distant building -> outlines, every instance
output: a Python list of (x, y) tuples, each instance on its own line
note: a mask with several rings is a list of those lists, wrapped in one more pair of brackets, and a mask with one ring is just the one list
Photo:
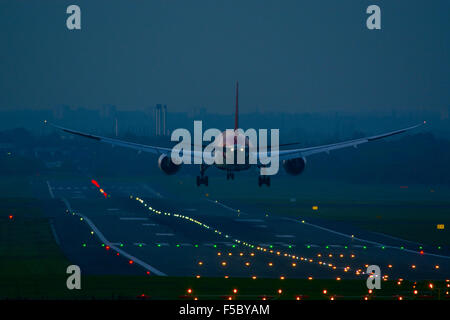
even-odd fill
[(100, 117), (103, 118), (112, 118), (116, 117), (117, 111), (117, 110), (116, 106), (112, 105), (103, 105), (100, 111)]
[(69, 106), (65, 105), (58, 105), (53, 108), (53, 118), (57, 120), (60, 120), (66, 118), (70, 110)]
[(167, 105), (162, 106), (161, 104), (157, 104), (155, 108), (155, 135), (158, 136), (164, 136), (168, 135), (167, 124)]

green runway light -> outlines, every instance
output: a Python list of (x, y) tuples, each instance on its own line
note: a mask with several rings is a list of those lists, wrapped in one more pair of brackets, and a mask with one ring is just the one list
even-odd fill
[(330, 247), (328, 245), (324, 248), (328, 249)]
[(310, 248), (312, 247), (309, 245), (307, 245), (308, 250)]
[(103, 247), (105, 247), (105, 244), (100, 245)]
[(176, 244), (176, 247), (180, 247), (180, 244)]
[(421, 246), (419, 246), (419, 249), (422, 250), (424, 248)]
[(217, 245), (215, 244), (212, 246), (215, 248), (217, 248)]
[(290, 245), (287, 247), (290, 249), (293, 247)]
[(161, 247), (161, 244), (157, 244), (158, 247)]
[(84, 247), (88, 246), (84, 243), (81, 245)]
[(269, 245), (269, 248), (273, 248), (273, 246), (271, 245)]
[(141, 244), (139, 244), (139, 247), (143, 247), (143, 245)]
[(235, 246), (237, 245), (232, 245), (233, 248), (237, 247)]
[(380, 248), (384, 250), (386, 248), (383, 246)]
[(345, 249), (348, 249), (348, 246), (344, 246)]
[(405, 248), (402, 246), (399, 248), (402, 250)]
[(436, 247), (438, 248), (439, 251), (441, 248), (441, 246)]
[(196, 248), (198, 248), (198, 245), (196, 244), (193, 246)]
[(121, 243), (120, 246), (121, 247), (123, 247), (125, 245)]
[(366, 249), (368, 247), (364, 246), (363, 245), (363, 249)]

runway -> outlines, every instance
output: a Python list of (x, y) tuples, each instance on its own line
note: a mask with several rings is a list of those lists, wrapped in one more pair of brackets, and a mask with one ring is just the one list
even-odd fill
[(181, 194), (173, 194), (159, 188), (156, 183), (133, 183), (117, 182), (101, 185), (102, 192), (90, 182), (51, 180), (34, 185), (36, 195), (44, 201), (46, 214), (52, 218), (52, 224), (61, 247), (68, 258), (87, 274), (126, 274), (168, 276), (271, 278), (287, 279), (292, 278), (367, 279), (365, 272), (368, 265), (379, 265), (384, 279), (418, 280), (423, 279), (446, 279), (450, 277), (450, 260), (448, 252), (392, 237), (360, 230), (348, 225), (333, 225), (326, 221), (279, 216), (274, 213), (268, 213), (246, 206), (245, 210), (240, 210), (237, 203), (222, 203), (208, 197), (193, 199)]

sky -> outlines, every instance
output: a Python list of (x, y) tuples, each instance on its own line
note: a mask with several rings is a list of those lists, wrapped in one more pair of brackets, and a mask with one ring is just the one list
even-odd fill
[[(278, 1), (256, 0), (196, 0), (190, 1), (150, 0), (26, 1), (0, 0), (0, 110), (29, 109), (44, 109), (63, 104), (91, 108), (113, 103), (121, 110), (146, 108), (157, 103), (167, 104), (171, 111), (185, 111), (200, 105), (212, 113), (233, 113), (235, 80), (240, 82), (240, 103), (242, 112), (329, 112), (333, 111), (352, 112), (404, 110), (448, 110), (450, 103), (450, 0), (421, 1), (285, 0)], [(66, 8), (73, 3), (81, 7), (81, 30), (67, 30), (66, 25)], [(366, 9), (371, 3), (381, 7), (381, 30), (367, 30), (366, 25)]]

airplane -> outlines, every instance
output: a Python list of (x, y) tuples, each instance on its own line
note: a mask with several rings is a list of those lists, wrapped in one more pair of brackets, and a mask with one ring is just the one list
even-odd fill
[[(231, 154), (232, 159), (236, 159), (238, 153), (243, 153), (245, 163), (239, 164), (235, 161), (231, 164), (226, 162), (221, 164), (219, 163), (212, 164), (219, 169), (227, 172), (227, 180), (234, 180), (234, 173), (249, 169), (255, 165), (260, 168), (265, 166), (258, 164), (250, 164), (249, 158), (260, 158), (260, 152), (254, 150), (246, 136), (242, 136), (242, 132), (237, 132), (238, 128), (239, 100), (239, 85), (236, 81), (235, 119), (235, 123), (233, 135), (226, 135), (226, 130), (212, 142), (219, 150), (223, 150), (221, 156), (225, 158)], [(276, 151), (284, 169), (289, 175), (298, 176), (305, 170), (306, 164), (306, 157), (316, 154), (349, 147), (357, 147), (358, 145), (382, 139), (409, 131), (425, 124), (426, 120), (424, 122), (410, 127), (377, 135), (324, 145), (312, 147), (282, 150)], [(161, 171), (168, 175), (176, 174), (181, 169), (181, 164), (175, 164), (172, 160), (171, 156), (172, 148), (168, 148), (141, 144), (105, 137), (99, 136), (77, 131), (52, 124), (52, 126), (65, 132), (116, 146), (118, 146), (159, 155), (158, 161), (158, 165)], [(203, 164), (203, 160), (200, 166), (200, 174), (196, 180), (197, 186), (203, 185), (208, 186), (208, 178), (205, 174), (206, 169), (212, 165)], [(211, 154), (209, 155), (201, 151), (197, 151), (191, 151), (183, 150), (183, 153), (192, 158), (203, 159), (217, 155)], [(263, 185), (270, 186), (270, 175), (264, 175), (260, 173), (257, 184), (261, 187)], [(299, 144), (300, 143), (289, 143), (287, 144), (279, 144), (280, 147)], [(244, 141), (244, 144), (239, 144), (238, 141)]]

